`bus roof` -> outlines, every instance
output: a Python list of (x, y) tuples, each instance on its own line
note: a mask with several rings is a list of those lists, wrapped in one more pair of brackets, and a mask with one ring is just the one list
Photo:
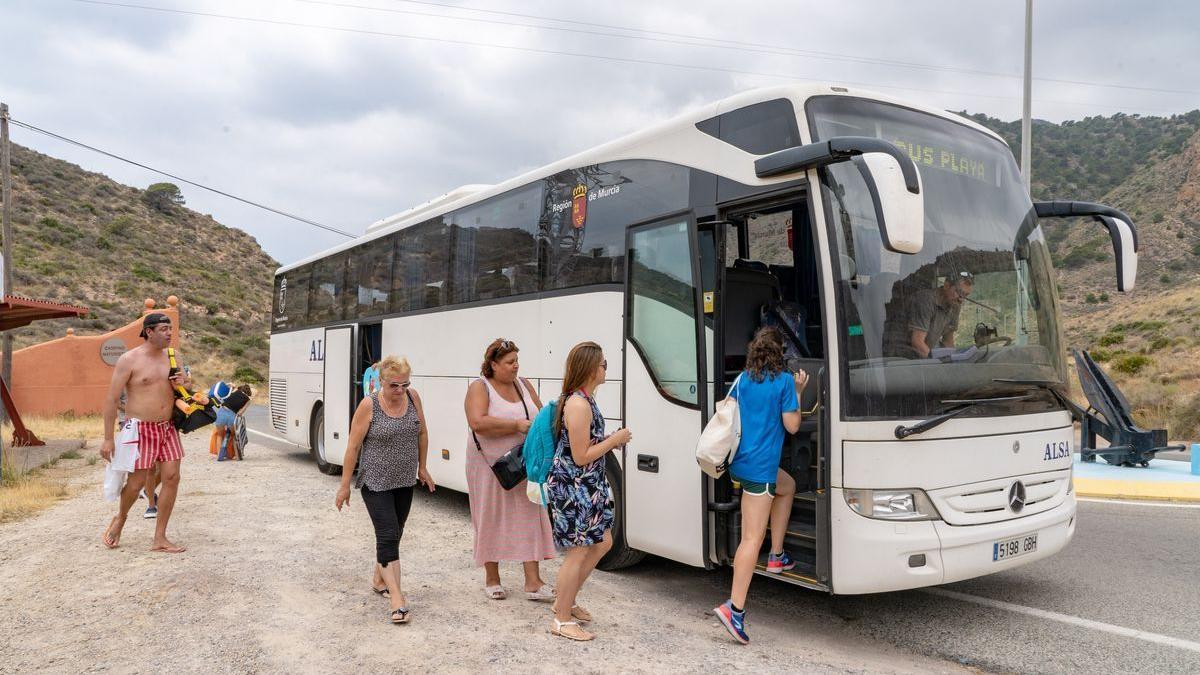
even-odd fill
[[(809, 97), (830, 95), (863, 98), (900, 105), (967, 126), (1003, 142), (1002, 137), (972, 120), (955, 114), (870, 91), (829, 83), (800, 82), (791, 84), (753, 89), (698, 107), (658, 124), (583, 151), (494, 185), (472, 184), (461, 186), (421, 204), (370, 224), (363, 235), (277, 269), (278, 274), (389, 234), (467, 205), (570, 169), (606, 162), (627, 159), (656, 159), (672, 161), (672, 157), (664, 155), (659, 143), (662, 139), (679, 135), (694, 135), (688, 142), (702, 143), (706, 140), (717, 141), (724, 153), (733, 152), (749, 160), (755, 156), (716, 140), (697, 130), (695, 124), (726, 112), (765, 101), (787, 97), (800, 111)], [(786, 177), (760, 180), (751, 175), (748, 182), (765, 184), (790, 179)], [(807, 138), (810, 131), (801, 128), (802, 137)]]

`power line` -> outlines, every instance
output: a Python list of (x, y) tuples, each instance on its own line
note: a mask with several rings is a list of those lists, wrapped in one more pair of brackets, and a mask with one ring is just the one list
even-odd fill
[[(441, 38), (368, 29), (351, 28), (311, 23), (150, 6), (101, 0), (69, 0), (77, 3), (194, 16), (268, 25), (314, 29), (334, 32), (498, 49), (548, 55), (565, 56), (639, 65), (653, 65), (703, 71), (791, 80), (804, 79), (794, 74), (777, 73), (626, 57), (508, 45), (459, 39)], [(915, 91), (1002, 100), (1019, 100), (1019, 97), (984, 94), (960, 91), (932, 89), (919, 87), (890, 85), (863, 81), (839, 80), (841, 84), (907, 91)], [(1121, 111), (1126, 110), (1128, 106), (1115, 106), (1083, 102), (1040, 99), (1041, 102), (1070, 106), (1109, 109)], [(1143, 111), (1167, 115), (1178, 112), (1142, 108)]]
[(84, 143), (9, 117), (11, 123), (15, 125), (65, 142), (150, 171), (228, 198), (301, 222), (353, 239), (356, 235), (259, 203), (196, 182), (92, 146)]
[[(926, 70), (1009, 78), (1020, 78), (1021, 74), (851, 55), (833, 52), (798, 49), (782, 45), (732, 40), (714, 37), (662, 31), (610, 24), (596, 23), (514, 12), (467, 7), (423, 0), (392, 0), (397, 2), (488, 14), (557, 22), (595, 28), (601, 28), (704, 41), (710, 44), (658, 39), (644, 36), (576, 30), (559, 27), (511, 22), (494, 22), (466, 17), (376, 7), (324, 0), (295, 0), (304, 3), (433, 17), (553, 30), (697, 46), (706, 46), (777, 55), (786, 55)], [(1042, 82), (1174, 94), (1200, 95), (1200, 90), (1185, 90), (1093, 82), (1060, 78), (1036, 77), (1032, 79)]]

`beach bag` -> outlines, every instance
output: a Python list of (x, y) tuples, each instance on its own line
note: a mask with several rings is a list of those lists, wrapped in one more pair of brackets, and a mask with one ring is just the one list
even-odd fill
[(736, 389), (742, 375), (738, 375), (730, 389), (729, 395), (715, 406), (714, 414), (703, 430), (697, 443), (696, 458), (702, 471), (713, 478), (718, 478), (727, 471), (736, 453), (741, 438), (740, 414), (737, 400), (731, 396)]
[(557, 401), (552, 400), (535, 416), (524, 443), (524, 453), (527, 478), (527, 497), (535, 504), (545, 506), (548, 502), (546, 498), (545, 485), (553, 459), (556, 439), (553, 432), (553, 426)]
[[(513, 447), (491, 464), (491, 468), (501, 486), (506, 490), (510, 490), (526, 479), (526, 473), (522, 442)], [(528, 409), (522, 391), (524, 384), (518, 379), (515, 388), (524, 410), (526, 419), (530, 419)], [(486, 461), (482, 448), (474, 431), (472, 429), (472, 438), (482, 458)]]
[[(188, 411), (182, 411), (172, 403), (172, 423), (175, 428), (182, 433), (189, 433), (214, 422), (216, 418), (215, 405), (211, 400), (205, 406), (193, 401), (192, 394), (181, 385), (176, 385), (174, 389), (177, 397), (185, 400), (188, 404)], [(179, 369), (173, 348), (168, 347), (167, 352), (170, 366), (169, 375), (177, 373)]]

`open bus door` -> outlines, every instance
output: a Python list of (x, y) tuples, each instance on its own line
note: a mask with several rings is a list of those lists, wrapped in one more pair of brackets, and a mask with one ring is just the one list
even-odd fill
[(350, 421), (355, 403), (353, 366), (355, 362), (355, 325), (330, 327), (325, 330), (322, 421), (322, 443), (316, 458), (321, 471), (325, 473), (337, 472), (326, 468), (343, 465), (348, 440)]
[(624, 450), (622, 496), (624, 514), (634, 514), (623, 522), (625, 544), (633, 549), (661, 555), (696, 566), (707, 566), (706, 480), (696, 464), (694, 449), (708, 411), (706, 343), (696, 227), (690, 215), (685, 213), (629, 228), (626, 235), (627, 267), (624, 355), (624, 419), (634, 438)]

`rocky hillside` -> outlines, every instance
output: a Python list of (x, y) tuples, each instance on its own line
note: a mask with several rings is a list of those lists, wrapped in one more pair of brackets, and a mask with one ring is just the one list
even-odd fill
[(254, 382), (264, 380), (267, 366), (267, 334), (272, 274), (277, 265), (251, 236), (184, 207), (173, 185), (150, 190), (123, 185), (69, 163), (14, 145), (12, 153), (14, 237), (14, 293), (86, 306), (92, 311), (83, 319), (39, 322), (13, 332), (16, 348), (64, 335), (69, 326), (79, 334), (99, 334), (139, 317), (146, 298), (155, 298), (161, 307), (172, 293), (181, 299), (183, 353), (203, 382), (218, 377)]

